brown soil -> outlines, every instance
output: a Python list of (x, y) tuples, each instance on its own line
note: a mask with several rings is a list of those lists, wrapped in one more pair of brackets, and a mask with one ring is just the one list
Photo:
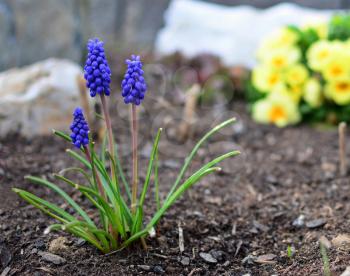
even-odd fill
[[(151, 111), (145, 110), (142, 114), (140, 133), (141, 169), (145, 168), (151, 139), (158, 126), (164, 126), (166, 130), (161, 142), (161, 194), (165, 195), (175, 178), (183, 159), (199, 137), (213, 125), (234, 114), (239, 114), (236, 126), (216, 135), (198, 154), (193, 165), (193, 169), (209, 159), (234, 148), (244, 152), (241, 156), (222, 163), (223, 171), (219, 174), (204, 179), (190, 190), (169, 211), (159, 224), (156, 238), (147, 238), (149, 249), (145, 252), (138, 244), (110, 256), (104, 256), (87, 244), (83, 244), (76, 238), (62, 232), (55, 232), (44, 235), (44, 229), (54, 221), (21, 200), (11, 191), (11, 187), (25, 188), (51, 201), (58, 202), (62, 207), (67, 205), (49, 190), (24, 181), (22, 177), (28, 174), (53, 178), (49, 175), (75, 163), (63, 151), (71, 145), (52, 137), (36, 137), (30, 140), (14, 135), (0, 142), (0, 230), (0, 272), (6, 268), (8, 275), (149, 275), (157, 274), (178, 275), (242, 275), (246, 273), (253, 275), (322, 275), (323, 267), (318, 238), (324, 234), (330, 241), (339, 234), (349, 233), (350, 188), (349, 177), (339, 177), (337, 155), (337, 134), (335, 130), (318, 130), (309, 126), (292, 127), (283, 129), (257, 125), (250, 120), (242, 104), (235, 104), (221, 116), (224, 107), (201, 109), (194, 130), (194, 139), (182, 144), (175, 142), (175, 127), (182, 110), (181, 104), (164, 107), (164, 102), (158, 105), (154, 104)], [(122, 151), (127, 152), (129, 144), (128, 113), (120, 104), (112, 116), (119, 119), (115, 122), (115, 132)], [(68, 239), (66, 250), (60, 250), (57, 254), (67, 261), (63, 264), (56, 265), (44, 260), (37, 252), (47, 251), (51, 241), (62, 236)], [(332, 246), (328, 251), (331, 273), (339, 276), (350, 262), (349, 253)], [(297, 227), (292, 224), (301, 215), (305, 215), (305, 222), (322, 218), (326, 222), (313, 229), (304, 225)], [(183, 229), (185, 252), (179, 253), (179, 224)], [(89, 207), (79, 194), (68, 189), (60, 183), (77, 201)], [(218, 261), (212, 264), (202, 258), (199, 253), (209, 253)], [(257, 257), (266, 254), (275, 254), (264, 263), (257, 262)], [(295, 254), (291, 257), (287, 256), (287, 246), (295, 247)], [(148, 214), (152, 213), (153, 199), (150, 195)], [(125, 154), (124, 165), (129, 167), (130, 159)], [(142, 169), (141, 178), (145, 175)]]

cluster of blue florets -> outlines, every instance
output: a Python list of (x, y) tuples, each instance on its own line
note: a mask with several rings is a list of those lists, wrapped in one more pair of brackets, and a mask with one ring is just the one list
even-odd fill
[(90, 39), (87, 46), (88, 51), (88, 55), (84, 69), (84, 76), (87, 82), (87, 86), (90, 90), (90, 95), (95, 98), (96, 94), (101, 94), (103, 93), (108, 96), (110, 95), (111, 69), (110, 69), (104, 51), (103, 42), (96, 38), (94, 39)]
[(82, 109), (78, 107), (79, 108), (76, 108), (73, 114), (73, 121), (70, 127), (72, 134), (69, 136), (72, 138), (72, 142), (78, 149), (82, 146), (86, 146), (89, 142), (88, 134), (89, 132), (89, 127), (84, 117)]
[(126, 59), (127, 69), (124, 78), (121, 84), (122, 91), (122, 95), (126, 104), (131, 103), (137, 105), (139, 105), (144, 98), (145, 92), (146, 94), (147, 86), (145, 80), (143, 76), (144, 72), (142, 69), (142, 63), (139, 56), (133, 55), (132, 54), (131, 59)]

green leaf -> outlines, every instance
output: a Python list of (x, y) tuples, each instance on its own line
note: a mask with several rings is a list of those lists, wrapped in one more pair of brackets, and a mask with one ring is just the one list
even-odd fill
[(169, 193), (167, 199), (175, 190), (186, 172), (193, 158), (202, 144), (212, 136), (212, 135), (228, 125), (233, 123), (237, 120), (235, 118), (231, 118), (216, 126), (203, 136), (203, 137), (195, 146), (188, 157), (185, 160), (185, 162), (178, 176)]
[(86, 222), (92, 226), (96, 227), (94, 223), (82, 208), (65, 192), (60, 188), (56, 185), (46, 180), (36, 177), (31, 176), (27, 176), (24, 178), (34, 183), (46, 186), (57, 193), (65, 199), (67, 203), (68, 203), (84, 218)]
[(65, 151), (75, 159), (84, 165), (90, 170), (92, 169), (91, 165), (88, 160), (87, 160), (83, 157), (77, 153), (69, 149), (68, 149)]
[(134, 233), (139, 230), (142, 225), (143, 213), (143, 207), (146, 195), (148, 189), (151, 176), (153, 168), (153, 165), (155, 157), (158, 147), (160, 137), (162, 130), (162, 128), (160, 128), (157, 133), (152, 149), (149, 161), (148, 169), (147, 170), (145, 182), (144, 182), (142, 191), (138, 204), (138, 208), (137, 208), (134, 220), (134, 224), (132, 228), (132, 233)]
[(73, 142), (72, 141), (71, 137), (63, 132), (59, 131), (53, 129), (52, 132), (53, 130), (53, 134), (64, 139), (65, 140), (69, 142)]

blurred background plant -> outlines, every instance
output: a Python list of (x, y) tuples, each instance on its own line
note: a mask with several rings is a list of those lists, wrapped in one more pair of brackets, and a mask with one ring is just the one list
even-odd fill
[(247, 86), (247, 98), (250, 103), (251, 112), (254, 120), (260, 123), (271, 123), (281, 127), (305, 121), (310, 122), (324, 122), (332, 124), (342, 121), (350, 122), (350, 16), (346, 14), (337, 14), (328, 22), (312, 23), (300, 27), (288, 25), (272, 33), (263, 40), (257, 52), (258, 65), (253, 70)]

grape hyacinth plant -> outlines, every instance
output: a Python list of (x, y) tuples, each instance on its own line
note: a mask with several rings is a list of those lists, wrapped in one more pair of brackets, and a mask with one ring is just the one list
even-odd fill
[[(200, 139), (188, 156), (184, 159), (184, 163), (177, 177), (168, 194), (162, 201), (159, 197), (158, 186), (158, 145), (162, 130), (161, 127), (157, 132), (150, 155), (145, 178), (141, 187), (141, 192), (136, 191), (138, 187), (137, 120), (136, 106), (142, 103), (147, 87), (143, 75), (142, 64), (139, 56), (132, 56), (127, 62), (127, 69), (122, 85), (122, 95), (126, 104), (131, 104), (132, 113), (133, 163), (132, 196), (129, 184), (125, 178), (117, 152), (117, 148), (113, 136), (106, 98), (110, 93), (109, 87), (111, 73), (105, 55), (102, 42), (97, 39), (89, 40), (88, 47), (89, 52), (85, 68), (85, 78), (92, 97), (99, 95), (102, 104), (108, 139), (108, 150), (104, 142), (97, 151), (94, 142), (89, 134), (89, 128), (81, 108), (76, 108), (73, 114), (73, 121), (70, 135), (54, 130), (54, 134), (72, 144), (78, 151), (68, 149), (67, 153), (82, 165), (82, 167), (71, 167), (53, 175), (56, 180), (64, 182), (82, 194), (100, 215), (91, 217), (91, 212), (87, 213), (73, 198), (56, 184), (46, 179), (30, 176), (25, 177), (28, 181), (47, 187), (61, 196), (68, 205), (67, 208), (61, 207), (24, 190), (16, 188), (12, 189), (22, 198), (59, 222), (47, 227), (46, 233), (55, 230), (62, 230), (70, 233), (87, 241), (105, 254), (122, 249), (137, 241), (141, 241), (146, 248), (145, 238), (153, 229), (165, 213), (183, 193), (205, 176), (221, 170), (216, 165), (225, 159), (238, 155), (239, 151), (231, 151), (215, 158), (195, 171), (188, 178), (186, 174), (192, 161), (200, 147), (214, 134), (223, 128), (235, 122), (234, 118), (227, 120), (213, 128)], [(156, 192), (154, 201), (157, 207), (155, 212), (149, 221), (145, 221), (144, 214), (144, 204), (151, 182), (154, 182)], [(76, 172), (83, 177), (85, 183), (79, 183), (66, 177), (66, 172)], [(125, 185), (122, 190), (121, 181)]]

